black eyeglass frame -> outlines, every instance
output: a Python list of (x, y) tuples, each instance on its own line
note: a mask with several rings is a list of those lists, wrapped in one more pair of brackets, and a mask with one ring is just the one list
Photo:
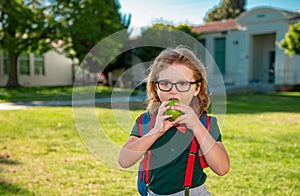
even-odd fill
[[(155, 84), (157, 84), (158, 88), (162, 91), (164, 92), (168, 92), (172, 90), (173, 86), (175, 86), (177, 90), (177, 91), (182, 92), (188, 92), (190, 90), (191, 86), (191, 85), (201, 83), (202, 80), (198, 80), (193, 82), (187, 81), (180, 81), (175, 83), (165, 80), (158, 80), (160, 81), (156, 81)], [(182, 83), (182, 82), (186, 82), (189, 83), (189, 86), (187, 90), (183, 91), (178, 89), (177, 84)], [(159, 83), (161, 82), (166, 82), (171, 84), (170, 89), (166, 90), (161, 89), (160, 85)]]

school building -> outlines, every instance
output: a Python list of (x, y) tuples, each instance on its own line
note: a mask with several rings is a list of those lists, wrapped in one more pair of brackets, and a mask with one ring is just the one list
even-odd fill
[(201, 32), (199, 40), (207, 49), (214, 58), (223, 77), (225, 85), (228, 89), (237, 87), (246, 88), (256, 85), (261, 91), (276, 90), (287, 90), (300, 85), (300, 55), (289, 57), (279, 45), (279, 42), (284, 39), (285, 35), (288, 30), (290, 25), (300, 21), (300, 12), (294, 12), (265, 7), (267, 8), (258, 8), (242, 13), (238, 18), (228, 20), (213, 22), (204, 25), (192, 27), (194, 32)]
[[(300, 21), (300, 12), (295, 12), (266, 7), (264, 8), (256, 8), (243, 13), (238, 18), (234, 19), (213, 22), (198, 26), (193, 26), (192, 31), (201, 33), (198, 39), (208, 50), (215, 60), (221, 73), (227, 89), (242, 89), (255, 87), (258, 91), (281, 90), (290, 90), (296, 87), (300, 87), (300, 55), (295, 55), (290, 58), (278, 44), (284, 37), (290, 25)], [(73, 62), (64, 56), (53, 51), (50, 51), (41, 56), (22, 54), (18, 60), (18, 71), (19, 83), (24, 86), (49, 86), (72, 85), (74, 77), (74, 69)], [(6, 53), (0, 51), (0, 86), (5, 86), (8, 78), (8, 58)], [(94, 74), (87, 72), (83, 76), (82, 81), (89, 80), (94, 81), (98, 74)], [(119, 70), (115, 70), (108, 75), (115, 80), (122, 76)], [(139, 81), (130, 81), (129, 84), (135, 84)], [(134, 69), (133, 75), (140, 72)], [(132, 80), (139, 77), (131, 77)]]
[[(72, 61), (64, 56), (53, 51), (50, 51), (42, 55), (30, 54), (29, 55), (25, 52), (20, 55), (17, 62), (18, 68), (18, 76), (19, 84), (23, 86), (63, 86), (72, 85)], [(3, 51), (0, 51), (0, 86), (5, 86), (7, 82), (8, 78), (8, 67), (9, 62), (7, 53)]]
[[(75, 66), (75, 63), (64, 55), (56, 52), (57, 51), (49, 51), (42, 55), (38, 55), (33, 53), (29, 54), (25, 52), (21, 53), (17, 61), (18, 70), (18, 80), (20, 85), (25, 86), (72, 86), (76, 73), (80, 72), (80, 77), (82, 78), (77, 78), (77, 81), (79, 81), (84, 85), (91, 85), (99, 77), (97, 73), (92, 73), (87, 70), (81, 69), (77, 66)], [(0, 51), (0, 87), (4, 87), (7, 83), (8, 79), (9, 64), (8, 55), (6, 51)]]

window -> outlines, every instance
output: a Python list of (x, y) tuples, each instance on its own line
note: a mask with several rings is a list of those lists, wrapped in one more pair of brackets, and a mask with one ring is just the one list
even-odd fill
[(34, 57), (34, 74), (37, 75), (45, 75), (45, 71), (44, 56), (42, 55), (35, 54)]
[(206, 39), (199, 39), (199, 42), (204, 46), (202, 47), (206, 47)]
[(226, 50), (225, 52), (226, 46), (226, 39), (224, 38), (215, 38), (215, 42), (214, 46), (215, 50), (215, 60), (219, 69), (222, 74), (225, 74), (225, 60)]
[(20, 73), (22, 75), (30, 75), (30, 67), (29, 54), (28, 56), (27, 52), (22, 52), (19, 57)]
[[(27, 52), (23, 52), (19, 55), (18, 59), (19, 73), (21, 75), (30, 75), (30, 65), (33, 65), (34, 67), (34, 74), (37, 75), (45, 75), (45, 68), (44, 59), (44, 55), (42, 55), (34, 54), (34, 58), (30, 58), (29, 54)], [(4, 50), (2, 51), (3, 61), (3, 71), (4, 75), (8, 75), (9, 71), (9, 61), (8, 52)], [(32, 61), (33, 59), (33, 63)]]

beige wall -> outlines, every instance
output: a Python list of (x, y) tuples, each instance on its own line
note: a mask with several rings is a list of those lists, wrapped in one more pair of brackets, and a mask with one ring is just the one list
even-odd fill
[[(53, 51), (48, 51), (50, 52), (45, 53), (44, 59), (45, 63), (45, 75), (35, 75), (34, 72), (34, 66), (31, 62), (30, 67), (30, 75), (21, 75), (20, 72), (18, 76), (19, 78), (19, 84), (25, 86), (60, 86), (71, 85), (73, 84), (72, 73), (72, 61), (64, 56)], [(0, 86), (5, 86), (7, 82), (8, 78), (8, 76), (3, 73), (3, 63), (2, 65), (3, 59), (1, 54), (0, 56), (0, 66), (1, 70), (0, 75)], [(32, 59), (34, 55), (30, 55), (30, 59)]]

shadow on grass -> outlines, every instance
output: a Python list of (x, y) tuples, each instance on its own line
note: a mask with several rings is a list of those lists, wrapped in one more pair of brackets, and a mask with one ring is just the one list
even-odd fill
[(276, 112), (281, 112), (300, 113), (300, 92), (294, 92), (290, 93), (257, 93), (235, 94), (231, 94), (227, 95), (227, 113), (230, 114), (244, 113), (253, 114), (257, 113)]
[(0, 164), (15, 165), (21, 164), (17, 161), (15, 161), (10, 159), (10, 155), (1, 155), (0, 153)]
[[(34, 194), (27, 190), (18, 186), (8, 182), (5, 180), (1, 178), (0, 179), (0, 195), (34, 195)], [(3, 165), (19, 165), (20, 163), (18, 161), (12, 160), (10, 155), (7, 154), (3, 155), (4, 154), (0, 155), (0, 166)]]
[(11, 184), (0, 178), (0, 195), (24, 195), (28, 196), (30, 195), (34, 195), (34, 194), (27, 190), (20, 187), (16, 185)]
[(1, 101), (4, 102), (22, 102), (41, 101), (62, 100), (70, 100), (72, 97), (72, 87), (20, 87), (10, 88), (6, 87), (8, 88), (0, 88)]

